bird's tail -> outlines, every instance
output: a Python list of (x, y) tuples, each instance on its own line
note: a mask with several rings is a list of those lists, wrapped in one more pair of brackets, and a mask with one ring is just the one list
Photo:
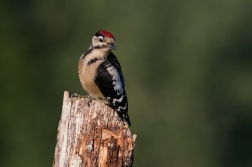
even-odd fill
[(124, 120), (129, 124), (127, 125), (131, 126), (131, 123), (128, 113), (124, 114), (122, 114), (123, 120)]

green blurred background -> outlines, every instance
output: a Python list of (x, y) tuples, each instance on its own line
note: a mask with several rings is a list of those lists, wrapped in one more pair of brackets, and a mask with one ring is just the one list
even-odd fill
[(103, 29), (112, 32), (116, 39), (115, 44), (119, 50), (114, 51), (121, 63), (126, 80), (126, 88), (129, 100), (129, 112), (132, 122), (132, 132), (138, 135), (135, 151), (135, 167), (252, 167), (252, 0), (179, 1), (175, 0), (165, 1), (160, 0), (152, 1), (105, 1), (101, 0), (93, 1), (39, 0), (35, 1), (29, 0), (6, 0), (0, 2), (0, 17), (1, 21), (0, 30), (0, 94), (0, 167), (47, 167), (52, 165), (56, 140), (58, 122), (60, 118), (63, 94), (64, 90), (85, 94), (79, 82), (77, 70), (79, 56), (88, 49), (92, 38), (96, 31)]

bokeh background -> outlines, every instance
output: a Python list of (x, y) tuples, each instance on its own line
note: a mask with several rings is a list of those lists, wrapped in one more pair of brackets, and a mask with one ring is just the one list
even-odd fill
[(114, 51), (121, 63), (126, 80), (126, 88), (129, 100), (129, 112), (132, 122), (132, 132), (138, 135), (135, 151), (135, 167), (252, 167), (252, 0), (245, 0), (179, 1), (175, 0), (137, 1), (100, 0), (92, 1), (41, 0), (35, 1), (29, 0), (0, 1), (0, 105), (0, 167), (46, 167), (51, 166), (54, 158), (54, 150), (56, 142), (57, 128), (61, 113), (63, 91), (67, 91), (85, 94), (79, 82), (77, 70), (79, 56), (88, 49), (92, 38), (96, 31), (103, 29), (112, 32), (116, 39), (115, 44), (119, 50)]

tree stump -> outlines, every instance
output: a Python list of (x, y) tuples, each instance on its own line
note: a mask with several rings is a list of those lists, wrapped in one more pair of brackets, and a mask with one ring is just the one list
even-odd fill
[(136, 135), (131, 135), (130, 129), (128, 127), (118, 116), (116, 112), (108, 106), (101, 102), (95, 100), (91, 101), (87, 98), (70, 97), (69, 92), (65, 91), (64, 96), (61, 119), (59, 123), (58, 130), (57, 141), (54, 158), (53, 167), (131, 167), (133, 164), (133, 150), (135, 146)]

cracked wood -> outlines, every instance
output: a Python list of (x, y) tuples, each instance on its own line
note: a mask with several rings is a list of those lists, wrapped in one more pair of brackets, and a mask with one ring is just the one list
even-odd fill
[(58, 130), (57, 142), (55, 150), (55, 155), (53, 165), (53, 167), (131, 167), (133, 164), (133, 150), (135, 146), (136, 135), (132, 135), (126, 123), (122, 122), (115, 111), (103, 103), (94, 100), (90, 103), (88, 98), (69, 97), (69, 92), (65, 91), (64, 96), (61, 119), (59, 123)]

